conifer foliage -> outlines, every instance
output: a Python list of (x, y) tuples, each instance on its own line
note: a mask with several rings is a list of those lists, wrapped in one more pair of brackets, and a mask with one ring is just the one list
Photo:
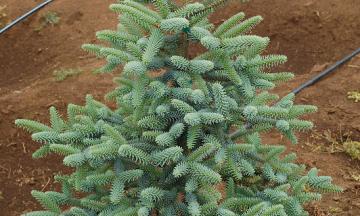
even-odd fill
[[(295, 132), (312, 128), (312, 123), (299, 119), (302, 115), (316, 111), (316, 107), (308, 105), (295, 105), (293, 93), (281, 98), (268, 92), (278, 83), (291, 79), (293, 75), (287, 72), (270, 73), (267, 69), (285, 62), (287, 57), (280, 55), (262, 55), (269, 43), (269, 38), (247, 34), (263, 19), (259, 16), (246, 19), (244, 13), (238, 13), (216, 27), (207, 19), (209, 15), (227, 0), (207, 0), (180, 5), (168, 0), (139, 1), (123, 0), (110, 6), (111, 10), (120, 14), (117, 31), (106, 30), (100, 31), (96, 35), (103, 45), (85, 44), (84, 49), (108, 61), (98, 72), (109, 72), (123, 66), (122, 75), (114, 80), (120, 85), (107, 95), (107, 99), (115, 100), (118, 106), (114, 111), (88, 95), (84, 106), (69, 104), (66, 118), (61, 117), (55, 108), (50, 109), (50, 126), (30, 120), (18, 119), (16, 124), (32, 133), (32, 139), (43, 144), (32, 156), (38, 159), (54, 153), (64, 156), (63, 163), (75, 170), (70, 175), (58, 175), (54, 178), (63, 186), (60, 192), (43, 192), (34, 190), (32, 194), (45, 210), (30, 212), (26, 216), (91, 216), (95, 215), (144, 216), (156, 215), (165, 216), (267, 216), (284, 215), (294, 216), (309, 215), (302, 206), (307, 202), (320, 199), (323, 192), (341, 192), (340, 188), (332, 184), (329, 176), (319, 176), (316, 167), (307, 172), (304, 165), (295, 164), (296, 154), (284, 154), (285, 147), (281, 145), (267, 145), (262, 143), (260, 133), (275, 129), (292, 142), (297, 143)], [(207, 50), (192, 59), (188, 57), (194, 44), (201, 44)]]

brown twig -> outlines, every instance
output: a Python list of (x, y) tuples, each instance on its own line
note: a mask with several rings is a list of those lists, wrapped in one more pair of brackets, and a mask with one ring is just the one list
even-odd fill
[(360, 66), (358, 65), (348, 65), (348, 67), (353, 68), (360, 68)]
[(50, 182), (51, 179), (49, 177), (48, 180), (46, 184), (45, 184), (41, 190), (43, 192)]

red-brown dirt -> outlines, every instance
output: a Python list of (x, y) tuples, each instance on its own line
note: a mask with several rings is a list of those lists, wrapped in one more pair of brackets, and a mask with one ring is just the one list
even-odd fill
[[(91, 94), (102, 101), (104, 93), (113, 88), (112, 77), (117, 74), (95, 75), (91, 74), (92, 69), (102, 64), (99, 60), (83, 52), (80, 48), (82, 43), (95, 42), (95, 31), (116, 27), (118, 17), (108, 10), (108, 5), (116, 1), (108, 0), (77, 1), (67, 0), (58, 0), (4, 34), (0, 36), (0, 169), (0, 207), (2, 215), (18, 215), (23, 212), (40, 208), (29, 193), (32, 189), (49, 190), (55, 187), (52, 180), (54, 173), (66, 170), (57, 157), (38, 160), (33, 160), (30, 155), (39, 145), (30, 140), (30, 135), (15, 127), (13, 123), (16, 118), (28, 118), (48, 122), (48, 108), (53, 105), (63, 113), (68, 103), (82, 104), (86, 94)], [(267, 52), (287, 55), (290, 61), (279, 69), (294, 72), (297, 76), (294, 80), (275, 89), (282, 96), (323, 69), (360, 46), (360, 5), (358, 0), (300, 0), (296, 1), (280, 0), (253, 0), (247, 3), (232, 2), (229, 6), (218, 11), (211, 19), (218, 23), (238, 11), (244, 11), (248, 16), (261, 15), (266, 19), (253, 31), (257, 34), (270, 37), (272, 42)], [(360, 90), (360, 60), (359, 56), (328, 77), (297, 95), (297, 103), (315, 104), (320, 108), (318, 113), (308, 116), (316, 125), (315, 130), (301, 135), (300, 141), (297, 146), (288, 145), (291, 150), (297, 152), (299, 161), (311, 167), (317, 166), (322, 174), (333, 176), (335, 182), (345, 188), (344, 194), (326, 195), (321, 202), (308, 206), (313, 215), (360, 215), (360, 163), (341, 152), (341, 145), (335, 143), (352, 132), (351, 139), (360, 140), (360, 104), (346, 99), (348, 91)], [(0, 6), (7, 5), (6, 12), (9, 18), (13, 19), (42, 1), (1, 0)], [(52, 72), (60, 68), (80, 68), (85, 72), (60, 82), (54, 82)], [(50, 11), (56, 11), (62, 20), (54, 26), (49, 25), (39, 31), (34, 30), (40, 25), (41, 16)], [(282, 141), (280, 136), (272, 135), (264, 139), (270, 143)]]

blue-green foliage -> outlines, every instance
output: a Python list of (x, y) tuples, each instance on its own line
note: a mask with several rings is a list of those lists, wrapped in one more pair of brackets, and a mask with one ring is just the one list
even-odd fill
[[(278, 83), (292, 78), (292, 74), (287, 72), (275, 73), (268, 72), (267, 68), (286, 62), (286, 57), (279, 55), (261, 55), (269, 42), (268, 38), (245, 34), (263, 19), (259, 16), (247, 19), (243, 13), (238, 13), (216, 28), (207, 20), (208, 15), (225, 0), (211, 0), (179, 6), (167, 0), (153, 0), (153, 10), (136, 1), (124, 0), (110, 6), (112, 10), (121, 14), (118, 31), (105, 30), (97, 33), (97, 37), (109, 46), (87, 44), (82, 47), (109, 62), (98, 71), (105, 72), (111, 71), (121, 65), (125, 66), (122, 75), (115, 80), (120, 85), (106, 96), (119, 104), (114, 111), (87, 95), (85, 106), (68, 105), (67, 118), (62, 119), (54, 107), (50, 109), (50, 126), (29, 120), (17, 119), (16, 124), (32, 133), (32, 138), (43, 145), (32, 156), (39, 158), (53, 153), (63, 155), (65, 165), (75, 169), (72, 174), (55, 177), (62, 185), (61, 192), (47, 192), (33, 191), (32, 194), (46, 210), (25, 214), (35, 216), (45, 215), (88, 216), (96, 215), (147, 216), (154, 214), (168, 216), (181, 215), (204, 216), (307, 215), (302, 204), (320, 199), (322, 192), (337, 192), (342, 190), (331, 184), (331, 177), (318, 176), (315, 168), (306, 173), (304, 165), (295, 164), (295, 154), (285, 154), (283, 145), (263, 145), (259, 133), (275, 129), (296, 144), (295, 132), (312, 128), (312, 123), (298, 118), (302, 115), (316, 111), (315, 107), (307, 105), (294, 105), (294, 95), (290, 94), (280, 99), (276, 95), (266, 92)], [(192, 60), (187, 57), (189, 43), (201, 43), (207, 50)], [(226, 190), (219, 190), (221, 182), (226, 182)]]

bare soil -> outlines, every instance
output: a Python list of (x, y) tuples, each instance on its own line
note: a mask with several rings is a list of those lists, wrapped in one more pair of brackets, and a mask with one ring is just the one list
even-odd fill
[[(117, 22), (116, 15), (108, 11), (108, 4), (115, 2), (111, 0), (61, 0), (55, 2), (4, 34), (0, 36), (0, 183), (0, 207), (2, 215), (18, 215), (23, 212), (41, 208), (29, 194), (32, 189), (47, 191), (54, 188), (53, 177), (54, 173), (68, 171), (62, 164), (61, 159), (56, 157), (37, 160), (31, 159), (31, 153), (38, 148), (38, 144), (33, 142), (28, 134), (13, 126), (16, 118), (28, 118), (48, 122), (48, 107), (55, 106), (64, 113), (68, 103), (82, 104), (86, 94), (92, 94), (96, 98), (103, 101), (103, 95), (115, 86), (111, 80), (118, 73), (102, 75), (93, 75), (91, 71), (103, 63), (99, 60), (86, 54), (79, 47), (84, 43), (95, 42), (95, 32), (104, 29), (115, 29)], [(254, 0), (241, 4), (235, 1), (214, 15), (211, 19), (217, 23), (239, 11), (244, 11), (248, 16), (261, 15), (266, 19), (257, 27), (254, 33), (270, 37), (272, 42), (267, 52), (287, 55), (290, 61), (278, 70), (293, 71), (297, 76), (294, 80), (279, 87), (275, 91), (283, 95), (360, 46), (360, 5), (358, 0), (300, 0), (296, 1), (282, 0)], [(347, 92), (360, 90), (360, 57), (358, 56), (328, 77), (297, 95), (297, 103), (312, 104), (319, 106), (319, 113), (308, 116), (316, 125), (315, 130), (302, 134), (298, 145), (294, 146), (287, 144), (279, 135), (268, 135), (265, 140), (270, 143), (285, 143), (293, 151), (297, 152), (299, 162), (304, 163), (310, 167), (317, 166), (322, 174), (332, 176), (335, 182), (345, 188), (344, 194), (326, 195), (321, 202), (308, 205), (312, 215), (360, 215), (360, 162), (353, 160), (342, 151), (341, 140), (350, 139), (360, 141), (360, 104), (347, 99)], [(0, 6), (7, 6), (5, 12), (9, 19), (13, 19), (42, 1), (1, 0)], [(52, 73), (59, 68), (80, 68), (85, 72), (60, 82), (55, 82)], [(42, 16), (49, 11), (57, 12), (62, 20), (56, 25), (49, 25), (39, 31), (35, 30), (41, 23)]]

